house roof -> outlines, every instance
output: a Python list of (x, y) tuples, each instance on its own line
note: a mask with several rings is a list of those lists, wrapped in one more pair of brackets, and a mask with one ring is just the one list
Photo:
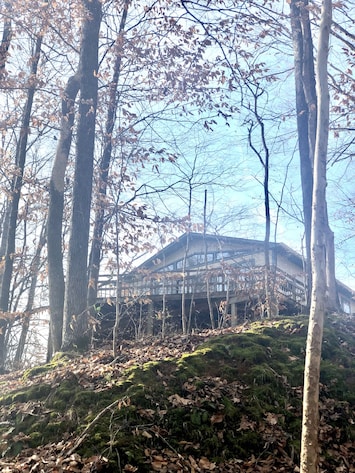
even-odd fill
[[(135, 269), (137, 270), (144, 269), (146, 270), (151, 269), (155, 262), (169, 256), (178, 250), (186, 247), (188, 237), (190, 242), (194, 240), (211, 241), (228, 244), (246, 244), (262, 250), (264, 247), (264, 241), (260, 240), (243, 238), (218, 235), (206, 234), (195, 232), (189, 232), (181, 235), (162, 249), (153, 255)], [(289, 260), (304, 270), (304, 258), (296, 251), (284, 243), (280, 243), (270, 242), (270, 249), (276, 249), (278, 253), (286, 256)], [(354, 296), (354, 291), (337, 279), (338, 290), (348, 297)]]
[[(218, 242), (220, 244), (244, 244), (263, 250), (264, 246), (264, 241), (260, 240), (235, 237), (198, 233), (194, 231), (189, 233), (185, 233), (181, 235), (162, 249), (153, 255), (140, 265), (137, 269), (147, 269), (151, 268), (156, 260), (162, 259), (174, 253), (181, 248), (186, 248), (187, 241), (188, 237), (190, 242), (194, 240)], [(286, 256), (296, 264), (303, 268), (303, 259), (301, 255), (294, 250), (283, 243), (270, 242), (270, 249), (277, 249), (278, 252)]]

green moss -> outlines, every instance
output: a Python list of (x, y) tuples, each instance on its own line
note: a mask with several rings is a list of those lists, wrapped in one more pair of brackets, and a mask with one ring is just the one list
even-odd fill
[(18, 390), (9, 393), (1, 397), (0, 398), (0, 405), (7, 405), (12, 404), (18, 402), (27, 402), (31, 400), (40, 400), (48, 396), (51, 390), (51, 386), (47, 384), (38, 384)]
[(32, 432), (29, 434), (30, 440), (30, 446), (36, 446), (43, 442), (44, 438), (43, 439), (43, 434), (42, 432), (34, 431), (36, 432)]
[[(21, 389), (2, 399), (3, 403), (26, 402), (33, 399), (41, 400), (47, 410), (43, 416), (34, 416), (18, 413), (13, 421), (16, 426), (14, 434), (24, 427), (28, 433), (30, 446), (43, 442), (59, 440), (67, 432), (74, 432), (77, 436), (107, 406), (117, 399), (130, 400), (105, 414), (96, 422), (78, 453), (90, 456), (95, 452), (109, 456), (114, 460), (120, 457), (121, 465), (132, 462), (141, 472), (149, 471), (144, 453), (145, 449), (157, 450), (166, 448), (166, 438), (171, 448), (184, 455), (196, 447), (212, 461), (230, 457), (247, 458), (262, 455), (264, 447), (265, 414), (270, 412), (279, 416), (278, 429), (285, 431), (285, 450), (298, 456), (301, 425), (301, 410), (302, 400), (299, 394), (303, 376), (307, 321), (306, 317), (298, 317), (253, 323), (247, 332), (230, 334), (210, 339), (192, 353), (186, 354), (175, 360), (155, 361), (131, 367), (116, 380), (110, 374), (110, 388), (102, 391), (84, 389), (73, 374), (53, 389), (46, 385), (38, 385), (37, 390)], [(355, 426), (349, 422), (355, 401), (355, 367), (352, 353), (355, 342), (343, 330), (341, 320), (334, 325), (325, 327), (321, 381), (324, 385), (324, 396), (331, 398), (336, 394), (349, 402), (334, 406), (334, 428), (340, 429), (343, 441), (355, 438)], [(172, 393), (189, 400), (185, 405), (176, 405), (168, 399)], [(214, 422), (213, 417), (223, 414), (221, 421)], [(241, 427), (245, 417), (251, 425)], [(141, 435), (145, 429), (152, 435)], [(157, 434), (150, 430), (154, 426)], [(181, 445), (182, 438), (187, 444)]]
[(70, 353), (59, 352), (61, 353), (56, 353), (50, 362), (45, 364), (33, 367), (26, 370), (23, 375), (23, 380), (31, 379), (39, 375), (53, 370), (59, 366), (63, 366), (67, 364), (70, 360), (78, 356)]

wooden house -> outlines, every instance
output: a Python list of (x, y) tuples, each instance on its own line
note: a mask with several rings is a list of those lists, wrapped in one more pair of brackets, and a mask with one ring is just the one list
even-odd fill
[[(210, 325), (212, 312), (215, 326), (233, 325), (247, 318), (255, 318), (259, 316), (267, 316), (267, 306), (265, 302), (265, 246), (264, 241), (195, 233), (185, 233), (152, 256), (120, 281), (121, 301), (134, 302), (136, 309), (138, 304), (141, 316), (144, 305), (146, 316), (150, 321), (148, 331), (153, 331), (153, 321), (168, 315), (178, 326), (182, 312), (188, 318), (189, 328), (194, 327), (202, 328)], [(306, 295), (306, 283), (303, 257), (283, 243), (270, 243), (269, 250), (270, 269), (269, 274), (269, 282), (278, 313), (301, 313), (305, 305)], [(355, 303), (352, 290), (339, 282), (338, 289), (340, 306), (345, 313), (355, 313)], [(112, 290), (117, 284), (107, 283), (100, 286), (100, 297), (115, 297)]]

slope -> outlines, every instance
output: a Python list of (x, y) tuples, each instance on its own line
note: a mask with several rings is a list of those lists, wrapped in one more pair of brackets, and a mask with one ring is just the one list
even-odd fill
[[(203, 472), (298, 472), (300, 440), (303, 370), (307, 325), (307, 317), (293, 317), (288, 319), (266, 320), (223, 331), (207, 331), (185, 339), (179, 336), (163, 340), (153, 339), (122, 343), (119, 357), (113, 361), (110, 349), (101, 348), (80, 356), (69, 353), (58, 354), (51, 363), (25, 371), (1, 376), (0, 419), (1, 450), (0, 469), (4, 472)], [(326, 320), (322, 357), (320, 419), (321, 471), (355, 472), (355, 320), (349, 317), (332, 315)]]

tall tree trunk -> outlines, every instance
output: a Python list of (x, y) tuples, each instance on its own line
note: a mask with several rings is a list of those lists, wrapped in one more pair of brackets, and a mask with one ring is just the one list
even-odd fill
[(65, 176), (72, 140), (75, 111), (75, 100), (79, 90), (79, 72), (69, 79), (63, 94), (62, 103), (62, 113), (60, 135), (50, 181), (49, 192), (50, 190), (47, 232), (48, 271), (49, 291), (50, 321), (49, 355), (52, 355), (60, 350), (62, 342), (63, 319), (65, 287), (64, 276), (62, 245), (62, 228), (64, 205), (64, 186)]
[[(30, 119), (36, 86), (36, 78), (42, 43), (42, 36), (37, 36), (31, 67), (30, 76), (28, 82), (28, 88), (27, 97), (23, 113), (19, 139), (17, 144), (15, 162), (16, 166), (16, 170), (11, 187), (11, 197), (8, 226), (6, 238), (6, 247), (4, 257), (4, 266), (1, 283), (0, 302), (0, 311), (7, 312), (9, 308), (9, 298), (13, 267), (13, 256), (15, 252), (16, 233), (18, 213), (22, 185), (22, 181), (26, 158)], [(0, 368), (4, 367), (6, 356), (5, 336), (7, 323), (5, 319), (0, 319)]]
[(326, 203), (326, 173), (329, 126), (329, 98), (327, 69), (329, 40), (332, 17), (332, 0), (323, 0), (322, 13), (319, 34), (317, 61), (317, 126), (314, 162), (314, 187), (313, 192), (311, 248), (312, 276), (313, 282), (310, 317), (307, 341), (304, 382), (302, 431), (301, 448), (301, 473), (317, 473), (319, 460), (319, 445), (318, 441), (319, 421), (319, 387), (321, 352), (325, 311), (327, 307), (326, 294), (327, 290), (326, 271), (326, 234), (328, 225)]
[(36, 252), (31, 263), (31, 281), (28, 296), (28, 298), (25, 310), (24, 318), (22, 322), (21, 332), (15, 355), (14, 360), (14, 365), (15, 369), (19, 369), (25, 346), (29, 329), (31, 314), (34, 304), (38, 277), (41, 266), (41, 253), (43, 248), (45, 244), (46, 239), (45, 235), (46, 223), (44, 223), (39, 240), (37, 247)]
[(120, 240), (119, 215), (116, 211), (115, 218), (115, 244), (116, 266), (116, 290), (115, 313), (115, 322), (113, 330), (113, 336), (112, 340), (113, 344), (113, 355), (115, 359), (118, 354), (118, 343), (119, 331), (122, 314), (122, 278), (120, 272)]
[(208, 261), (208, 248), (206, 236), (207, 218), (206, 219), (207, 207), (207, 189), (205, 189), (204, 198), (204, 228), (203, 232), (204, 246), (205, 271), (206, 277), (206, 288), (207, 300), (208, 304), (211, 327), (213, 329), (215, 328), (213, 308), (211, 295), (210, 280), (209, 268)]
[(120, 76), (123, 51), (123, 36), (128, 12), (129, 0), (125, 0), (121, 20), (118, 37), (116, 41), (116, 56), (113, 73), (113, 77), (109, 89), (109, 98), (106, 122), (103, 153), (100, 162), (100, 168), (98, 197), (96, 207), (93, 235), (92, 243), (89, 261), (89, 279), (87, 299), (87, 303), (89, 307), (95, 304), (97, 297), (97, 288), (101, 259), (103, 230), (104, 228), (105, 206), (105, 200), (107, 189), (107, 183), (112, 153), (112, 138), (118, 104), (117, 93), (118, 81)]
[(90, 339), (87, 324), (87, 289), (88, 283), (87, 272), (92, 184), (94, 156), (95, 130), (98, 84), (97, 74), (98, 68), (98, 51), (99, 35), (102, 12), (102, 4), (100, 0), (82, 0), (86, 11), (82, 31), (80, 59), (81, 63), (80, 78), (80, 96), (75, 165), (72, 209), (65, 294), (63, 333), (62, 349), (80, 346), (86, 347)]
[[(8, 196), (4, 205), (5, 206), (3, 218), (2, 216), (2, 230), (0, 248), (0, 259), (3, 260), (6, 254), (7, 238), (9, 230), (10, 221), (11, 213), (11, 200)], [(4, 269), (3, 265), (0, 265), (0, 286), (1, 288), (3, 273), (4, 273)]]
[(260, 128), (260, 134), (262, 146), (262, 153), (254, 146), (252, 138), (253, 131), (255, 127), (253, 120), (251, 120), (248, 132), (248, 139), (249, 145), (258, 158), (263, 168), (264, 172), (263, 188), (264, 192), (265, 229), (264, 246), (264, 275), (265, 297), (267, 316), (270, 317), (274, 316), (278, 313), (278, 309), (274, 292), (274, 285), (271, 284), (270, 247), (271, 220), (270, 211), (269, 181), (270, 155), (266, 140), (265, 130), (265, 126), (258, 110), (258, 101), (264, 91), (258, 87), (257, 85), (255, 91), (251, 85), (247, 86), (252, 95), (253, 99), (253, 106), (250, 108), (256, 120), (257, 124)]
[[(291, 26), (293, 42), (295, 74), (296, 102), (297, 123), (301, 178), (306, 249), (306, 287), (309, 288), (306, 295), (307, 306), (310, 307), (310, 300), (312, 283), (311, 272), (311, 232), (313, 177), (313, 154), (310, 149), (309, 134), (309, 110), (312, 106), (315, 107), (313, 99), (309, 105), (307, 101), (304, 87), (306, 77), (314, 77), (313, 42), (311, 37), (308, 32), (310, 26), (306, 26), (307, 34), (304, 36), (303, 27), (306, 23), (304, 16), (309, 17), (308, 9), (301, 14), (301, 4), (295, 0), (291, 1)], [(307, 96), (312, 97), (316, 93), (313, 79), (307, 87), (308, 92)], [(304, 77), (304, 71), (309, 71), (311, 72)], [(303, 20), (301, 22), (301, 16), (303, 16)]]
[(186, 234), (186, 241), (182, 263), (182, 283), (181, 306), (181, 313), (182, 331), (183, 335), (188, 335), (188, 322), (186, 308), (186, 292), (188, 291), (187, 272), (187, 261), (190, 247), (191, 227), (191, 222), (192, 200), (192, 176), (189, 180), (189, 188), (188, 211), (188, 226)]
[(336, 311), (339, 310), (339, 302), (337, 289), (337, 285), (335, 275), (335, 255), (334, 238), (334, 234), (328, 224), (326, 232), (326, 266), (327, 288), (327, 306), (328, 310), (332, 310)]
[(6, 62), (10, 45), (12, 35), (11, 14), (12, 6), (10, 2), (5, 2), (4, 6), (6, 10), (7, 15), (4, 15), (4, 19), (3, 34), (2, 39), (0, 45), (0, 81), (4, 79), (6, 74), (5, 69)]
[[(313, 44), (308, 6), (308, 0), (301, 2), (291, 0), (290, 6), (291, 10), (291, 26), (293, 41), (295, 71), (296, 103), (297, 121), (303, 203), (307, 263), (306, 261), (307, 284), (307, 305), (310, 304), (312, 288), (311, 253), (311, 229), (313, 182), (313, 169), (317, 123), (317, 96), (314, 66)], [(334, 237), (329, 225), (328, 217), (326, 213), (324, 230), (327, 235), (326, 261), (328, 308), (334, 310), (338, 308), (337, 292), (335, 274)]]

